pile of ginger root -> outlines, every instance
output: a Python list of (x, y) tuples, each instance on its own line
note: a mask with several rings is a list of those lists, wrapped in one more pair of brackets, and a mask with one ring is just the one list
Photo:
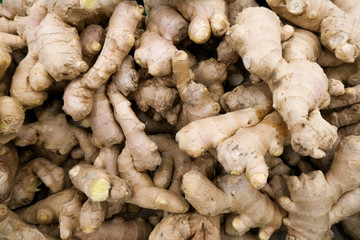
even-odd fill
[(360, 16), (360, 2), (353, 0), (146, 0), (142, 1), (102, 0), (3, 0), (0, 4), (0, 239), (17, 240), (69, 239), (172, 240), (259, 240), (276, 239), (299, 240), (360, 239)]

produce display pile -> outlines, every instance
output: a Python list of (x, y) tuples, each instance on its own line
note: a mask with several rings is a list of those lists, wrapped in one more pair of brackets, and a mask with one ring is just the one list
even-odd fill
[(145, 0), (141, 5), (138, 1), (106, 0), (3, 0), (0, 8), (0, 239), (41, 240), (45, 239), (196, 240), (265, 240), (286, 234), (286, 240), (313, 240), (334, 239), (333, 227), (355, 240), (360, 238), (360, 0), (355, 0), (175, 0)]

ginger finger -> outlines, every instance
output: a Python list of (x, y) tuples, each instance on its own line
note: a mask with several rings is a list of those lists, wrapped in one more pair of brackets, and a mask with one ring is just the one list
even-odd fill
[(99, 202), (107, 200), (117, 201), (125, 199), (131, 196), (131, 189), (124, 180), (112, 175), (105, 170), (91, 165), (83, 164), (78, 164), (69, 171), (69, 175), (72, 182), (74, 186), (86, 194), (92, 201)]
[(90, 123), (93, 134), (93, 141), (94, 145), (98, 147), (107, 146), (109, 147), (115, 144), (120, 144), (124, 139), (122, 131), (120, 127), (114, 118), (114, 115), (109, 101), (106, 95), (106, 87), (103, 85), (97, 89), (94, 94), (94, 103), (90, 117)]
[(207, 87), (209, 91), (211, 97), (215, 102), (219, 102), (220, 98), (224, 93), (224, 89), (223, 88), (222, 83), (227, 77), (226, 65), (217, 61), (213, 58), (203, 61), (199, 62), (193, 69), (194, 74), (195, 76), (196, 82), (200, 83)]
[(99, 54), (104, 42), (105, 38), (105, 30), (99, 25), (88, 25), (80, 34), (80, 38), (82, 51), (83, 59), (89, 66), (92, 66), (95, 60), (95, 57)]
[(260, 122), (265, 115), (271, 111), (271, 106), (266, 106), (256, 105), (252, 107), (212, 117), (202, 119), (194, 121), (181, 129), (176, 135), (176, 140), (179, 144), (180, 149), (184, 151), (192, 157), (197, 157), (211, 147), (216, 147), (221, 142), (233, 135), (239, 128), (243, 128), (253, 126)]
[[(188, 213), (186, 214), (170, 214), (164, 217), (161, 222), (157, 225), (151, 233), (149, 239), (152, 240), (171, 240), (186, 239), (192, 237), (195, 239), (202, 239), (216, 240), (220, 239), (220, 221), (219, 216), (215, 217), (208, 217), (201, 215), (197, 213)], [(217, 221), (215, 220), (217, 217)]]
[(124, 133), (126, 140), (127, 145), (132, 156), (134, 161), (135, 168), (139, 171), (149, 170), (153, 170), (161, 163), (161, 158), (157, 150), (156, 144), (151, 141), (144, 132), (145, 126), (136, 116), (130, 106), (131, 104), (129, 100), (128, 100), (117, 90), (114, 82), (112, 82), (108, 85), (107, 94), (114, 108), (115, 118), (120, 125)]
[[(71, 82), (66, 89), (63, 96), (64, 102), (64, 111), (71, 116), (76, 121), (83, 119), (90, 113), (93, 105), (93, 92), (108, 80), (111, 75), (116, 72), (117, 69), (135, 43), (134, 34), (135, 29), (141, 18), (143, 11), (143, 7), (136, 4), (137, 3), (125, 1), (119, 4), (114, 11), (109, 23), (109, 29), (106, 36), (103, 49), (92, 68), (81, 77)], [(122, 27), (118, 29), (117, 24), (119, 22), (123, 22)]]
[(154, 186), (153, 182), (149, 175), (147, 173), (143, 172), (139, 172), (134, 166), (134, 164), (133, 159), (127, 146), (127, 144), (118, 157), (117, 162), (118, 166), (118, 170), (120, 177), (127, 181), (131, 186)]
[(5, 240), (19, 239), (40, 240), (44, 240), (48, 239), (38, 230), (33, 226), (29, 225), (19, 218), (19, 216), (10, 210), (8, 208), (6, 205), (0, 204), (0, 237)]
[(112, 77), (112, 81), (114, 81), (116, 85), (118, 90), (125, 96), (127, 96), (132, 92), (134, 92), (137, 88), (138, 87), (139, 75), (135, 68), (134, 58), (130, 55), (126, 56), (122, 63), (119, 67), (116, 72)]
[(204, 85), (193, 82), (193, 74), (190, 68), (189, 62), (189, 58), (185, 51), (176, 51), (173, 56), (172, 59), (173, 72), (176, 83), (176, 86), (179, 92), (179, 95), (184, 104), (183, 103), (182, 114), (184, 115), (188, 122), (207, 117), (216, 115), (220, 112), (220, 107), (218, 103), (211, 99), (210, 94), (208, 90)]
[(189, 23), (174, 9), (164, 5), (159, 5), (151, 9), (145, 20), (147, 30), (153, 32), (157, 33), (164, 38), (172, 42), (174, 45), (180, 43), (187, 35)]
[(15, 182), (15, 177), (18, 167), (18, 156), (16, 148), (11, 144), (9, 143), (1, 148), (0, 151), (0, 180), (1, 184), (0, 195), (0, 202), (3, 203), (8, 203), (11, 199), (14, 186)]
[[(330, 218), (332, 209), (334, 208), (334, 213), (339, 209), (345, 209), (341, 218), (345, 217), (347, 207), (343, 207), (342, 204), (348, 204), (341, 200), (342, 196), (346, 198), (344, 194), (345, 193), (359, 187), (360, 180), (359, 177), (360, 165), (357, 160), (359, 156), (360, 138), (357, 136), (348, 136), (343, 139), (338, 147), (330, 169), (325, 175), (320, 171), (314, 171), (307, 174), (302, 174), (298, 177), (294, 176), (289, 177), (287, 183), (290, 193), (290, 197), (284, 197), (280, 198), (280, 205), (289, 213), (288, 217), (283, 220), (284, 224), (288, 227), (288, 237), (292, 237), (295, 239), (323, 239), (328, 232), (332, 224), (331, 220), (337, 218), (333, 216)], [(315, 196), (314, 191), (318, 193)]]
[[(245, 233), (251, 228), (256, 227), (260, 228), (259, 236), (260, 240), (269, 239), (272, 233), (281, 226), (282, 215), (280, 209), (267, 196), (252, 188), (244, 175), (238, 176), (226, 175), (217, 179), (217, 183), (219, 187), (217, 187), (209, 180), (199, 172), (193, 170), (183, 175), (182, 189), (185, 193), (185, 197), (190, 203), (200, 214), (214, 216), (223, 213), (235, 212), (240, 215), (231, 222), (239, 236)], [(206, 196), (206, 200), (204, 202), (204, 196)]]
[(141, 36), (139, 40), (139, 47), (135, 50), (134, 57), (136, 63), (142, 67), (147, 69), (150, 74), (154, 76), (165, 76), (170, 74), (172, 69), (171, 63), (171, 59), (175, 51), (178, 49), (170, 42), (154, 32), (146, 31)]
[(236, 175), (240, 175), (245, 171), (252, 187), (256, 189), (261, 189), (267, 181), (268, 173), (268, 168), (265, 162), (264, 155), (268, 152), (274, 156), (280, 156), (283, 151), (283, 144), (288, 133), (287, 134), (286, 126), (281, 117), (275, 110), (274, 112), (265, 117), (260, 123), (255, 126), (247, 128), (241, 128), (232, 136), (222, 142), (217, 146), (218, 158), (219, 161), (227, 172)]
[(82, 233), (77, 233), (76, 236), (83, 240), (91, 238), (92, 239), (113, 239), (118, 238), (124, 240), (139, 240), (148, 239), (149, 233), (150, 235), (151, 227), (143, 219), (139, 218), (134, 220), (130, 220), (126, 221), (119, 217), (114, 218), (114, 219), (104, 222), (96, 232), (88, 234)]
[(119, 146), (115, 145), (114, 146), (101, 148), (99, 154), (94, 161), (94, 166), (103, 168), (107, 170), (110, 173), (116, 176), (118, 175), (117, 159), (119, 155), (120, 151)]

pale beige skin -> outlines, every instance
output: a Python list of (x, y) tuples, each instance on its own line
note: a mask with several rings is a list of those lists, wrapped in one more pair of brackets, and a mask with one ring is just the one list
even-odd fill
[(105, 169), (110, 173), (116, 176), (118, 176), (117, 163), (117, 159), (119, 155), (120, 151), (120, 149), (118, 145), (114, 145), (110, 147), (104, 147), (100, 148), (100, 151), (98, 155), (94, 161), (94, 166), (100, 167)]
[(15, 178), (16, 172), (18, 168), (18, 156), (16, 148), (11, 144), (9, 143), (1, 148), (0, 151), (0, 181), (1, 185), (0, 192), (0, 202), (3, 203), (7, 203), (10, 201), (15, 182)]
[(201, 173), (210, 179), (213, 179), (215, 176), (217, 164), (217, 159), (209, 153), (206, 152), (201, 156), (197, 158), (193, 161), (185, 163), (175, 168), (169, 189), (169, 190), (174, 192), (180, 195), (182, 194), (181, 185), (183, 175), (188, 172), (192, 170), (195, 170)]
[(261, 189), (266, 184), (268, 176), (268, 168), (264, 158), (264, 155), (268, 152), (274, 156), (280, 156), (283, 151), (283, 145), (288, 133), (286, 126), (281, 117), (276, 111), (274, 111), (268, 115), (258, 124), (252, 127), (245, 128), (241, 128), (232, 136), (217, 145), (218, 160), (224, 168), (227, 173), (238, 175), (245, 173), (252, 187), (256, 189)]
[(10, 19), (13, 19), (16, 15), (25, 16), (26, 14), (26, 10), (31, 7), (34, 1), (35, 0), (29, 0), (31, 1), (25, 0), (17, 0), (15, 1), (9, 1), (0, 5), (0, 16), (4, 16)]
[(86, 164), (79, 164), (71, 168), (69, 172), (70, 179), (74, 186), (83, 192), (93, 201), (101, 202), (107, 200), (116, 201), (122, 201), (127, 198), (131, 197), (131, 190), (127, 183), (122, 179), (118, 177), (112, 175), (104, 169), (90, 165)]
[(40, 143), (38, 144), (44, 143), (45, 148), (62, 154), (66, 154), (70, 152), (73, 147), (78, 144), (78, 142), (75, 136), (72, 132), (73, 127), (67, 123), (65, 114), (61, 113), (56, 114), (52, 116), (52, 112), (44, 112), (40, 117), (40, 119), (36, 122), (24, 125), (18, 135), (15, 143), (20, 146), (26, 146), (31, 144)]
[(360, 240), (360, 212), (356, 214), (347, 218), (340, 223), (344, 232), (354, 240)]
[(303, 28), (311, 31), (320, 32), (321, 36), (321, 41), (324, 46), (335, 53), (336, 57), (345, 62), (353, 62), (359, 54), (358, 32), (360, 21), (358, 18), (341, 10), (340, 8), (330, 1), (320, 1), (298, 0), (294, 0), (287, 3), (283, 0), (267, 0), (267, 2), (272, 9), (283, 18)]
[(138, 107), (144, 112), (152, 108), (160, 115), (173, 125), (177, 123), (178, 115), (181, 109), (177, 102), (179, 97), (178, 92), (173, 82), (172, 75), (167, 75), (169, 76), (150, 78), (152, 79), (143, 80), (139, 85), (136, 91), (129, 96), (136, 101)]
[(181, 151), (176, 141), (172, 139), (169, 134), (158, 134), (149, 136), (151, 140), (156, 143), (162, 156), (162, 162), (159, 166), (154, 173), (153, 180), (155, 187), (165, 188), (164, 189), (168, 187), (172, 181), (173, 172), (173, 168), (176, 168), (185, 164), (191, 161), (190, 157), (188, 155)]
[[(43, 65), (46, 70), (56, 81), (67, 80), (71, 80), (88, 70), (88, 65), (82, 60), (81, 46), (79, 35), (75, 28), (63, 22), (63, 20), (53, 13), (48, 13), (44, 19), (41, 22), (36, 30), (36, 39), (35, 50), (38, 54), (38, 61)], [(54, 39), (61, 39), (61, 41), (54, 41)]]
[(84, 157), (85, 161), (92, 162), (95, 160), (99, 153), (99, 149), (96, 147), (94, 145), (92, 141), (92, 133), (85, 130), (81, 128), (77, 127), (72, 127), (72, 132), (73, 134), (76, 138), (80, 146), (84, 153)]
[(185, 197), (189, 202), (200, 214), (205, 215), (215, 216), (222, 213), (227, 213), (234, 212), (239, 215), (231, 222), (236, 230), (237, 235), (243, 235), (251, 228), (260, 227), (259, 240), (269, 239), (273, 232), (278, 229), (281, 225), (282, 216), (279, 208), (268, 197), (257, 190), (253, 189), (244, 175), (239, 176), (227, 175), (221, 177), (216, 180), (217, 187), (208, 179), (200, 173), (194, 170), (187, 173), (183, 176), (182, 189), (185, 193)]
[(247, 87), (240, 85), (232, 90), (223, 94), (220, 99), (220, 103), (223, 109), (227, 112), (235, 111), (238, 110), (243, 109), (257, 105), (263, 105), (264, 107), (268, 106), (270, 108), (272, 105), (272, 94), (267, 84), (263, 82), (259, 82), (261, 83), (256, 83), (251, 85)]
[(213, 58), (199, 62), (192, 70), (195, 76), (196, 82), (204, 85), (209, 91), (211, 97), (215, 102), (219, 102), (220, 98), (224, 93), (222, 82), (226, 80), (227, 76), (227, 66), (223, 63), (219, 62)]
[(230, 24), (226, 16), (226, 1), (222, 0), (200, 0), (192, 1), (188, 0), (184, 1), (170, 0), (148, 0), (144, 1), (146, 9), (151, 9), (160, 4), (167, 5), (176, 9), (182, 14), (182, 16), (190, 22), (188, 33), (190, 39), (194, 42), (198, 44), (204, 43), (208, 41), (212, 32), (215, 36), (219, 37), (225, 34), (230, 25)]
[(26, 42), (19, 36), (12, 34), (0, 31), (0, 81), (5, 75), (6, 71), (9, 67), (11, 63), (12, 59), (11, 55), (10, 54), (13, 50), (17, 50), (22, 49), (26, 47)]
[[(313, 240), (319, 240), (323, 239), (329, 230), (334, 220), (338, 221), (344, 218), (348, 209), (347, 205), (352, 201), (342, 201), (342, 197), (348, 198), (343, 194), (359, 187), (360, 181), (359, 175), (360, 167), (359, 160), (360, 138), (353, 135), (343, 139), (338, 147), (330, 169), (325, 175), (320, 171), (314, 171), (307, 174), (301, 174), (300, 177), (293, 176), (288, 179), (288, 186), (291, 197), (284, 197), (280, 199), (280, 205), (290, 214), (283, 221), (288, 228), (288, 238), (298, 240), (312, 239)], [(342, 212), (341, 217), (336, 214), (342, 208), (346, 209)]]
[(174, 77), (179, 94), (180, 97), (183, 103), (182, 113), (185, 118), (189, 122), (199, 119), (208, 117), (218, 115), (220, 110), (220, 106), (216, 101), (212, 100), (208, 89), (202, 84), (196, 83), (194, 80), (194, 75), (190, 69), (189, 58), (185, 51), (176, 51), (172, 57), (172, 64)]
[(186, 214), (170, 214), (164, 217), (160, 223), (154, 228), (150, 235), (149, 240), (171, 240), (190, 239), (188, 238), (195, 239), (220, 240), (220, 216), (210, 217), (204, 216), (197, 213), (188, 213)]
[(172, 70), (171, 59), (174, 53), (177, 49), (173, 44), (155, 32), (145, 31), (147, 32), (142, 33), (140, 38), (138, 41), (138, 46), (134, 54), (134, 58), (137, 64), (144, 68), (148, 69), (149, 73), (154, 76), (165, 76), (170, 74)]
[(87, 201), (82, 205), (79, 218), (80, 227), (83, 233), (93, 233), (101, 226), (105, 219), (106, 207), (106, 202), (97, 202), (90, 200), (92, 199), (87, 199)]
[(215, 147), (221, 142), (233, 135), (239, 128), (244, 128), (253, 126), (260, 122), (262, 118), (272, 110), (270, 106), (254, 105), (256, 106), (216, 116), (194, 121), (182, 128), (176, 135), (176, 140), (179, 144), (180, 149), (184, 151), (192, 157), (197, 157), (210, 148)]
[(226, 40), (227, 38), (227, 36), (225, 36), (216, 49), (217, 55), (218, 56), (217, 60), (221, 63), (223, 63), (227, 65), (225, 66), (230, 66), (230, 65), (235, 63), (238, 61), (239, 57), (238, 53), (232, 48)]
[(124, 96), (128, 96), (131, 92), (134, 92), (137, 88), (138, 87), (139, 75), (135, 68), (135, 64), (133, 56), (129, 55), (125, 57), (125, 58), (115, 74), (112, 77), (112, 81), (116, 83), (117, 88)]
[(38, 190), (38, 188), (41, 184), (41, 182), (37, 176), (33, 174), (30, 168), (26, 167), (26, 165), (19, 168), (20, 169), (17, 173), (15, 177), (15, 180), (12, 192), (11, 200), (9, 201), (8, 206), (11, 209), (15, 209), (17, 208), (31, 203), (31, 202), (34, 198), (35, 194)]
[(78, 231), (78, 221), (80, 212), (80, 208), (82, 201), (82, 196), (80, 192), (74, 188), (70, 188), (57, 193), (50, 196), (40, 201), (35, 204), (21, 209), (16, 211), (17, 215), (26, 222), (32, 224), (44, 224), (55, 223), (60, 221), (60, 232), (62, 239), (68, 239), (72, 236), (73, 232)]
[[(27, 41), (29, 50), (27, 56), (17, 69), (13, 79), (13, 83), (11, 87), (11, 95), (17, 98), (27, 108), (32, 108), (41, 105), (47, 97), (45, 90), (53, 83), (53, 77), (56, 81), (60, 81), (64, 79), (71, 80), (87, 70), (88, 66), (82, 59), (79, 36), (76, 29), (68, 24), (76, 24), (72, 18), (83, 18), (89, 15), (95, 9), (89, 9), (88, 6), (84, 6), (84, 1), (58, 1), (55, 3), (52, 1), (36, 1), (29, 10), (28, 16), (18, 21), (20, 32)], [(70, 15), (73, 11), (79, 13), (75, 15)], [(85, 5), (91, 4), (89, 0)]]
[(25, 110), (15, 98), (10, 97), (6, 96), (2, 96), (0, 99), (0, 144), (4, 144), (12, 139), (16, 137), (16, 135), (20, 130), (23, 124), (25, 117)]
[(119, 176), (128, 182), (129, 185), (134, 186), (146, 186), (150, 187), (154, 186), (153, 181), (147, 173), (138, 171), (134, 166), (134, 164), (132, 156), (126, 144), (125, 146), (118, 157), (117, 161)]
[[(273, 105), (283, 118), (291, 133), (293, 149), (303, 155), (309, 155), (316, 158), (320, 158), (325, 155), (324, 150), (331, 148), (336, 139), (336, 128), (327, 123), (320, 115), (319, 109), (323, 108), (328, 105), (329, 101), (328, 86), (328, 80), (321, 67), (312, 61), (311, 57), (316, 49), (309, 48), (306, 44), (307, 52), (300, 52), (295, 49), (288, 48), (285, 54), (287, 62), (283, 57), (281, 42), (281, 37), (282, 30), (279, 19), (274, 12), (265, 8), (253, 7), (255, 8), (247, 8), (238, 15), (237, 24), (230, 28), (228, 32), (229, 36), (228, 41), (231, 46), (237, 51), (242, 58), (246, 69), (251, 73), (264, 80), (269, 86), (273, 94)], [(259, 44), (258, 41), (265, 42), (270, 44)], [(266, 31), (263, 29), (266, 25)], [(291, 37), (288, 41), (292, 41)], [(293, 108), (296, 104), (297, 108)]]
[[(36, 1), (34, 5), (29, 9), (28, 15), (25, 19), (23, 26), (19, 25), (23, 28), (23, 34), (26, 39), (28, 46), (28, 53), (24, 59), (20, 62), (13, 76), (10, 91), (11, 96), (15, 98), (19, 101), (21, 105), (28, 109), (41, 105), (47, 98), (47, 93), (43, 91), (34, 91), (31, 86), (30, 82), (28, 80), (30, 76), (31, 69), (36, 65), (37, 61), (37, 54), (35, 49), (37, 34), (35, 30), (40, 24), (40, 23), (45, 17), (47, 13), (46, 5), (46, 1)], [(44, 76), (39, 79), (47, 79), (47, 76)]]
[(0, 237), (5, 240), (19, 239), (40, 240), (47, 240), (47, 238), (38, 230), (33, 226), (29, 225), (19, 218), (19, 216), (10, 210), (8, 208), (6, 205), (0, 204)]
[(57, 192), (63, 189), (64, 183), (64, 170), (60, 167), (48, 161), (47, 159), (43, 158), (35, 158), (25, 165), (30, 168), (34, 175), (35, 175), (53, 192)]
[[(93, 102), (93, 92), (108, 80), (111, 75), (116, 72), (121, 63), (131, 49), (135, 42), (134, 33), (137, 25), (141, 19), (143, 11), (143, 7), (138, 5), (134, 2), (126, 2), (126, 1), (119, 4), (114, 11), (114, 12), (109, 21), (109, 27), (102, 50), (100, 54), (92, 68), (79, 78), (72, 81), (65, 90), (63, 98), (64, 100), (64, 111), (76, 121), (83, 119), (91, 113)], [(120, 26), (116, 23), (123, 22)]]
[[(58, 16), (65, 22), (71, 25), (76, 26), (80, 25), (85, 19), (91, 17), (98, 8), (102, 8), (101, 1), (93, 0), (51, 0), (47, 2), (47, 7), (49, 12), (53, 12)], [(114, 11), (115, 5), (113, 9)]]
[(69, 171), (70, 178), (74, 186), (86, 194), (92, 201), (99, 202), (103, 201), (114, 202), (124, 202), (133, 204), (143, 208), (157, 209), (177, 213), (183, 213), (189, 210), (189, 205), (183, 197), (164, 189), (162, 189), (155, 187), (129, 186), (125, 180), (109, 174), (106, 170), (85, 164), (78, 164)]
[(149, 233), (150, 235), (151, 228), (143, 219), (139, 218), (134, 220), (130, 220), (126, 221), (119, 217), (114, 218), (114, 219), (104, 222), (96, 232), (88, 234), (77, 232), (76, 236), (82, 240), (93, 239), (115, 239), (117, 238), (123, 240), (139, 240), (148, 239)]
[(106, 88), (103, 84), (95, 91), (94, 96), (94, 102), (90, 116), (90, 123), (93, 134), (93, 142), (95, 146), (99, 147), (105, 146), (109, 147), (115, 144), (119, 144), (124, 141), (124, 136), (122, 131), (119, 125), (116, 121), (108, 98), (106, 95)]
[(137, 118), (130, 105), (131, 105), (130, 101), (125, 98), (116, 88), (115, 82), (112, 82), (108, 85), (107, 94), (113, 106), (115, 118), (120, 125), (124, 133), (126, 139), (126, 143), (133, 158), (135, 168), (139, 171), (154, 170), (161, 162), (161, 158), (157, 147), (155, 143), (150, 140), (144, 131), (145, 125)]
[(360, 9), (360, 3), (358, 1), (354, 0), (331, 0), (331, 2), (332, 2), (336, 5), (341, 9), (346, 12), (353, 15), (357, 15), (357, 14)]
[(132, 186), (133, 194), (131, 198), (125, 201), (138, 206), (144, 208), (167, 211), (173, 213), (186, 213), (189, 209), (189, 203), (181, 196), (168, 190), (155, 187), (150, 187)]
[(237, 0), (229, 2), (227, 8), (227, 16), (229, 20), (231, 26), (235, 24), (237, 14), (247, 7), (254, 7), (259, 6), (255, 0)]
[(163, 5), (159, 5), (153, 8), (152, 8), (145, 19), (146, 29), (149, 31), (158, 33), (159, 35), (175, 44), (180, 43), (187, 35), (189, 23), (174, 9), (170, 7)]
[(335, 224), (342, 220), (359, 212), (360, 210), (360, 204), (358, 200), (360, 196), (360, 189), (359, 187), (344, 193), (332, 207), (330, 214), (330, 220), (331, 224)]

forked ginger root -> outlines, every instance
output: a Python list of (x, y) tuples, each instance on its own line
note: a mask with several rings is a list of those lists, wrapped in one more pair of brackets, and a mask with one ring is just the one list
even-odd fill
[(189, 206), (185, 199), (181, 196), (179, 196), (167, 190), (155, 187), (129, 186), (125, 180), (110, 174), (106, 170), (89, 165), (83, 164), (78, 164), (71, 169), (69, 174), (72, 182), (75, 186), (87, 195), (91, 200), (101, 202), (101, 201), (116, 202), (124, 202), (133, 204), (143, 208), (158, 209), (176, 213), (183, 213), (188, 211)]
[(208, 179), (197, 171), (190, 171), (183, 176), (182, 189), (185, 193), (185, 197), (190, 203), (200, 214), (213, 216), (224, 213), (234, 212), (239, 215), (232, 220), (232, 225), (235, 229), (238, 235), (242, 235), (247, 232), (250, 228), (260, 227), (259, 240), (265, 240), (269, 239), (273, 232), (281, 227), (282, 214), (279, 208), (267, 196), (252, 188), (244, 175), (238, 176), (226, 175), (217, 179), (216, 184), (219, 186), (217, 187)]
[(344, 207), (337, 204), (345, 193), (359, 187), (360, 181), (359, 175), (360, 167), (359, 157), (360, 141), (360, 137), (356, 136), (350, 136), (343, 139), (338, 147), (330, 169), (325, 175), (320, 171), (314, 171), (307, 174), (301, 174), (300, 177), (293, 176), (288, 179), (288, 186), (291, 197), (284, 197), (280, 199), (281, 206), (289, 213), (288, 217), (283, 220), (284, 224), (288, 227), (288, 239), (303, 240), (307, 239), (318, 240), (323, 239), (336, 219), (336, 223), (339, 219), (331, 217), (337, 209), (346, 208), (347, 201), (343, 201)]
[(176, 82), (176, 86), (179, 92), (179, 95), (183, 103), (182, 113), (188, 122), (207, 117), (214, 116), (218, 114), (220, 110), (220, 105), (211, 98), (209, 91), (205, 86), (194, 81), (194, 75), (190, 69), (189, 57), (185, 51), (176, 51), (172, 57), (172, 64), (174, 77)]
[(227, 172), (232, 174), (239, 175), (245, 171), (252, 187), (256, 189), (261, 189), (266, 184), (268, 175), (268, 168), (265, 162), (264, 155), (268, 152), (274, 156), (280, 156), (283, 151), (283, 144), (288, 134), (286, 126), (281, 117), (276, 111), (274, 111), (268, 115), (259, 123), (253, 127), (241, 128), (232, 136), (222, 142), (217, 146), (218, 160)]
[(135, 62), (143, 68), (147, 69), (150, 74), (154, 76), (165, 76), (170, 74), (172, 70), (171, 59), (174, 53), (177, 49), (172, 43), (162, 37), (155, 32), (147, 31), (143, 33), (138, 41), (139, 45), (135, 51), (134, 56)]
[(359, 42), (358, 38), (359, 32), (357, 27), (360, 23), (360, 19), (343, 11), (333, 3), (330, 1), (319, 0), (321, 1), (297, 0), (288, 1), (280, 0), (267, 0), (267, 2), (272, 9), (283, 18), (305, 29), (321, 33), (321, 41), (324, 46), (335, 53), (336, 57), (345, 62), (353, 62), (359, 54)]
[(35, 195), (35, 192), (39, 191), (38, 187), (42, 182), (47, 187), (54, 193), (59, 191), (63, 189), (64, 185), (64, 169), (52, 163), (48, 160), (44, 158), (35, 158), (29, 162), (19, 167), (19, 170), (15, 178), (15, 183), (12, 196), (8, 206), (12, 209), (25, 205), (29, 204), (33, 199)]
[(137, 117), (131, 108), (131, 102), (127, 99), (118, 91), (114, 82), (112, 82), (108, 85), (107, 94), (112, 104), (114, 111), (115, 118), (121, 127), (124, 133), (126, 140), (126, 144), (133, 158), (135, 168), (139, 171), (150, 170), (154, 170), (161, 162), (161, 158), (157, 147), (155, 143), (151, 141), (148, 137), (144, 132), (145, 126)]
[[(135, 43), (134, 32), (141, 18), (143, 11), (143, 7), (138, 5), (134, 2), (124, 1), (117, 6), (109, 22), (109, 29), (106, 36), (103, 48), (93, 67), (81, 77), (72, 81), (65, 90), (63, 98), (64, 100), (64, 111), (71, 116), (76, 121), (85, 118), (91, 111), (93, 103), (93, 92), (108, 80), (111, 75), (116, 72), (117, 69)], [(121, 28), (116, 24), (121, 22)]]
[(50, 196), (40, 201), (35, 204), (28, 207), (22, 208), (16, 211), (16, 214), (25, 221), (32, 224), (46, 224), (60, 222), (60, 234), (62, 239), (69, 239), (73, 233), (79, 231), (79, 218), (80, 208), (83, 196), (81, 194), (78, 190), (71, 188), (57, 193)]
[(180, 43), (187, 35), (188, 28), (189, 24), (176, 10), (170, 7), (163, 5), (157, 5), (151, 10), (145, 19), (146, 27), (147, 30), (158, 33), (164, 38), (170, 41), (174, 44)]
[(215, 148), (223, 141), (233, 135), (239, 129), (253, 126), (259, 123), (265, 115), (272, 111), (271, 92), (264, 82), (248, 87), (239, 86), (231, 92), (227, 92), (221, 97), (220, 101), (226, 111), (233, 111), (228, 113), (193, 121), (178, 131), (176, 135), (176, 140), (178, 141), (180, 148), (192, 157), (197, 157), (207, 150), (212, 147)]
[[(264, 80), (269, 86), (273, 94), (273, 106), (277, 110), (284, 120), (291, 134), (291, 142), (293, 149), (303, 155), (309, 155), (316, 158), (320, 158), (325, 155), (324, 150), (330, 149), (336, 139), (336, 128), (328, 123), (321, 117), (319, 109), (323, 108), (328, 105), (329, 101), (328, 86), (328, 80), (321, 67), (311, 60), (312, 52), (317, 49), (306, 46), (307, 51), (299, 52), (297, 48), (292, 49), (288, 49), (287, 60), (283, 58), (281, 43), (282, 31), (280, 20), (275, 13), (268, 9), (260, 7), (251, 7), (243, 10), (237, 17), (236, 24), (229, 29), (228, 34), (229, 35), (228, 42), (239, 54), (242, 58), (246, 69), (251, 73)], [(270, 43), (268, 44), (260, 44), (253, 39), (258, 39), (258, 41)], [(258, 38), (259, 35), (263, 37)]]
[(192, 238), (195, 239), (220, 240), (220, 221), (219, 216), (210, 217), (204, 216), (198, 213), (188, 213), (186, 214), (170, 214), (164, 217), (160, 223), (156, 225), (156, 226), (150, 235), (149, 240), (176, 240)]
[(145, 1), (145, 7), (150, 10), (156, 6), (161, 4), (170, 6), (178, 10), (182, 15), (186, 19), (190, 22), (188, 33), (190, 39), (199, 45), (208, 41), (212, 33), (218, 37), (222, 36), (226, 32), (230, 25), (228, 20), (226, 16), (226, 1), (222, 0), (210, 0), (212, 1), (204, 0), (192, 1), (188, 0), (184, 1), (164, 0), (159, 1), (149, 0)]
[(20, 239), (39, 240), (46, 240), (47, 238), (38, 230), (33, 226), (29, 225), (19, 218), (19, 216), (10, 210), (9, 210), (7, 206), (3, 204), (0, 204), (0, 238), (6, 240)]
[(109, 147), (115, 144), (120, 144), (124, 139), (123, 133), (119, 125), (116, 121), (108, 98), (106, 95), (106, 88), (103, 84), (95, 91), (94, 96), (94, 102), (91, 113), (90, 118), (90, 123), (93, 134), (93, 142), (95, 146), (100, 147), (105, 146)]

